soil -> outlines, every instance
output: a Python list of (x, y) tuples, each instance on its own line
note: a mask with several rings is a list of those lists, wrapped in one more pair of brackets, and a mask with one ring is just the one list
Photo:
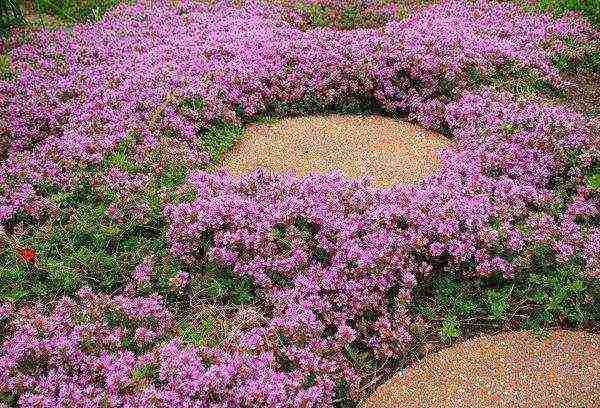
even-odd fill
[(577, 74), (564, 78), (573, 84), (569, 91), (569, 99), (563, 102), (567, 107), (591, 117), (600, 117), (600, 72), (586, 72), (588, 73)]

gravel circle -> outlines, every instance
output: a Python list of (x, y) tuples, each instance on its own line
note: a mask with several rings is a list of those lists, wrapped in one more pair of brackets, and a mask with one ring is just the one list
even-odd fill
[(285, 118), (273, 125), (252, 125), (248, 127), (243, 139), (235, 147), (224, 154), (221, 164), (235, 177), (262, 167), (273, 172), (284, 173), (294, 170), (298, 176), (304, 176), (311, 172), (326, 173), (336, 170), (342, 171), (348, 178), (360, 178), (364, 176), (371, 176), (375, 185), (385, 187), (398, 182), (412, 183), (420, 181), (426, 176), (435, 172), (439, 163), (439, 149), (448, 146), (450, 141), (440, 134), (426, 130), (410, 123), (376, 115), (366, 116), (333, 114), (335, 115)]

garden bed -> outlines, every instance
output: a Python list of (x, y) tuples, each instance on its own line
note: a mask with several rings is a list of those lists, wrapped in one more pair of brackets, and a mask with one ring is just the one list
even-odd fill
[[(600, 309), (600, 133), (594, 116), (548, 104), (548, 97), (560, 102), (567, 85), (559, 67), (591, 60), (600, 32), (579, 16), (567, 15), (557, 19), (523, 11), (511, 3), (445, 1), (379, 27), (341, 30), (293, 26), (282, 7), (255, 3), (237, 4), (182, 1), (172, 4), (119, 4), (99, 21), (73, 25), (70, 30), (14, 30), (6, 48), (0, 85), (0, 216), (3, 247), (0, 251), (1, 308), (0, 397), (8, 406), (21, 405), (309, 407), (355, 406), (398, 369), (411, 363), (428, 337), (444, 344), (488, 331), (564, 327), (597, 332)], [(349, 111), (400, 117), (448, 136), (453, 146), (441, 153), (438, 171), (422, 182), (381, 188), (333, 173), (298, 178), (255, 171), (240, 178), (214, 170), (222, 154), (235, 145), (245, 127), (268, 116), (288, 117)]]

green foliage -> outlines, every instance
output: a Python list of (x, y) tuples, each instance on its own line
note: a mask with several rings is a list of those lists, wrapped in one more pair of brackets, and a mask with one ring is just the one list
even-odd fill
[(205, 106), (205, 102), (202, 98), (198, 97), (199, 98), (185, 98), (180, 102), (179, 107), (182, 108), (197, 111), (199, 114), (203, 110)]
[(502, 290), (496, 289), (491, 288), (486, 290), (485, 295), (485, 300), (489, 315), (493, 320), (498, 320), (504, 318), (510, 306), (508, 302), (509, 296), (510, 295), (509, 288), (503, 288)]
[(412, 306), (415, 313), (416, 314), (424, 317), (430, 320), (432, 320), (436, 319), (436, 313), (433, 307), (432, 306), (419, 303), (416, 304)]
[(292, 243), (290, 239), (286, 237), (286, 232), (284, 227), (282, 226), (276, 226), (273, 230), (273, 234), (275, 238), (275, 242), (278, 244), (279, 248), (280, 248), (286, 251), (291, 251), (292, 249)]
[(550, 12), (555, 18), (559, 18), (568, 12), (574, 11), (580, 13), (589, 20), (591, 24), (597, 27), (600, 27), (600, 0), (539, 0), (537, 4), (537, 10), (544, 12)]
[(376, 366), (375, 361), (371, 352), (359, 349), (359, 348), (351, 346), (346, 346), (344, 354), (354, 367), (362, 372), (373, 370)]
[(20, 7), (20, 0), (0, 0), (0, 39), (7, 36), (11, 28), (17, 26), (24, 24), (23, 14)]
[(185, 343), (193, 345), (197, 347), (205, 347), (203, 346), (215, 347), (219, 345), (219, 341), (212, 333), (215, 327), (215, 320), (210, 317), (205, 317), (200, 322), (200, 324), (195, 324), (193, 325), (188, 322), (182, 322), (180, 325), (180, 336)]
[(438, 1), (436, 0), (417, 0), (417, 2), (420, 6), (424, 6), (436, 3)]
[(596, 49), (592, 49), (594, 50), (585, 53), (583, 59), (578, 63), (583, 67), (584, 71), (595, 73), (600, 72), (600, 50)]
[(531, 319), (534, 325), (544, 322), (552, 324), (556, 319), (564, 319), (577, 325), (582, 324), (586, 321), (597, 318), (597, 314), (594, 310), (594, 304), (600, 300), (598, 293), (593, 290), (598, 284), (597, 280), (585, 279), (581, 274), (581, 267), (580, 262), (573, 260), (541, 273), (532, 273), (528, 278), (529, 287), (526, 296), (536, 307)]
[(309, 19), (309, 24), (314, 27), (325, 27), (329, 25), (330, 21), (328, 17), (328, 9), (320, 4), (312, 4), (306, 5), (300, 2), (297, 6), (297, 10), (307, 14)]
[(554, 67), (563, 72), (570, 70), (572, 67), (572, 63), (568, 55), (564, 54), (555, 54), (555, 55), (551, 57)]
[(503, 128), (505, 134), (509, 136), (514, 134), (518, 132), (520, 129), (521, 128), (517, 125), (510, 123), (506, 124), (505, 124)]
[(455, 315), (448, 315), (444, 320), (439, 330), (439, 334), (441, 338), (445, 341), (449, 341), (460, 336), (460, 325)]
[(139, 172), (143, 169), (140, 166), (132, 160), (133, 154), (133, 150), (135, 142), (135, 135), (129, 135), (119, 142), (115, 150), (107, 155), (102, 162), (103, 169), (107, 169), (113, 166), (118, 168), (131, 174)]
[(476, 87), (483, 85), (484, 80), (484, 76), (482, 72), (476, 68), (474, 67), (468, 67), (466, 70), (467, 75), (472, 85)]
[(227, 303), (231, 302), (238, 305), (252, 302), (255, 298), (254, 287), (252, 279), (248, 276), (242, 277), (236, 276), (231, 267), (224, 267), (213, 261), (210, 261), (205, 264), (206, 271), (206, 275), (195, 290), (206, 294), (213, 300)]
[(546, 329), (558, 326), (573, 328), (578, 328), (600, 321), (600, 279), (583, 276), (583, 262), (579, 254), (566, 262), (559, 262), (556, 258), (555, 250), (547, 244), (531, 244), (516, 259), (520, 259), (525, 254), (531, 254), (531, 259), (521, 264), (514, 278), (506, 279), (499, 272), (484, 278), (455, 275), (449, 271), (445, 274), (437, 274), (419, 281), (413, 292), (413, 297), (409, 306), (413, 313), (431, 322), (444, 342), (460, 336), (462, 331), (478, 329), (482, 326), (493, 328), (504, 327), (510, 330), (523, 329), (533, 329), (535, 333), (542, 333)]
[(470, 86), (474, 88), (478, 88), (482, 86), (491, 86), (499, 89), (508, 90), (518, 95), (529, 97), (534, 97), (540, 95), (562, 98), (565, 98), (567, 94), (563, 89), (558, 89), (546, 80), (541, 78), (540, 74), (534, 69), (518, 67), (510, 61), (495, 71), (485, 74), (474, 67), (469, 67), (466, 71)]
[[(186, 179), (188, 170), (186, 164), (178, 161), (177, 157), (168, 157), (161, 171), (155, 172), (149, 167), (137, 163), (132, 159), (137, 135), (132, 135), (121, 141), (113, 153), (106, 156), (99, 166), (89, 166), (80, 169), (81, 182), (73, 190), (61, 190), (45, 182), (37, 185), (36, 190), (57, 206), (57, 212), (45, 214), (39, 221), (25, 220), (26, 230), (17, 243), (19, 247), (35, 250), (36, 260), (32, 263), (24, 261), (12, 246), (4, 246), (0, 253), (0, 297), (19, 301), (74, 294), (82, 285), (87, 285), (98, 291), (111, 292), (128, 282), (134, 269), (145, 257), (152, 255), (155, 259), (154, 279), (141, 291), (157, 291), (171, 298), (180, 295), (173, 292), (168, 281), (182, 271), (182, 267), (169, 253), (166, 237), (166, 221), (162, 215), (163, 195), (176, 202), (193, 199), (195, 193), (183, 193), (179, 195), (175, 192)], [(138, 217), (131, 216), (129, 203), (124, 203), (119, 190), (107, 185), (90, 182), (108, 171), (113, 166), (132, 173), (147, 172), (149, 182), (146, 190), (134, 193), (127, 199), (133, 201), (133, 206), (141, 208), (145, 205), (149, 209)], [(113, 219), (107, 211), (112, 205), (122, 211), (122, 220)], [(158, 151), (158, 161), (162, 157)]]
[(594, 78), (600, 74), (600, 41), (593, 40), (582, 43), (578, 43), (567, 38), (565, 42), (565, 52), (555, 54), (551, 57), (553, 65), (564, 75), (565, 74), (575, 77)]
[(256, 115), (252, 120), (253, 123), (265, 124), (269, 125), (278, 123), (281, 119), (282, 118), (276, 115)]
[(157, 365), (150, 363), (136, 369), (132, 370), (131, 376), (132, 380), (137, 382), (146, 379), (151, 380), (158, 379), (159, 370)]
[(0, 401), (10, 407), (16, 407), (17, 405), (18, 395), (14, 394), (11, 394), (2, 392), (1, 394), (0, 392)]
[(361, 15), (361, 10), (356, 6), (350, 6), (343, 9), (340, 15), (340, 24), (343, 28), (348, 29), (352, 29), (356, 27), (358, 22), (363, 19)]
[(433, 284), (436, 308), (442, 314), (450, 313), (457, 316), (467, 316), (475, 312), (476, 304), (470, 293), (470, 289), (467, 284), (455, 277), (451, 276), (440, 276)]
[(349, 398), (348, 384), (346, 379), (341, 378), (336, 381), (335, 394), (334, 400), (335, 401), (335, 408), (355, 408), (360, 405), (355, 401)]
[(573, 11), (581, 13), (581, 15), (588, 19), (591, 24), (596, 27), (600, 26), (600, 0), (537, 0), (535, 3), (528, 0), (511, 0), (527, 12), (548, 12), (553, 18), (558, 18), (569, 12)]
[(308, 374), (303, 383), (302, 386), (305, 389), (307, 389), (315, 385), (316, 381), (316, 374), (313, 372), (312, 372)]
[(158, 176), (158, 187), (172, 190), (184, 183), (186, 181), (188, 173), (188, 168), (185, 164), (179, 163), (168, 163), (165, 168)]
[(352, 98), (354, 99), (343, 100), (341, 104), (337, 106), (335, 110), (339, 113), (343, 114), (362, 115), (368, 115), (377, 110), (372, 106), (367, 103), (357, 98)]
[[(35, 6), (38, 14), (46, 14), (54, 16), (64, 22), (70, 24), (74, 24), (78, 22), (95, 21), (100, 20), (104, 13), (111, 8), (124, 1), (122, 0), (35, 0)], [(133, 0), (126, 0), (129, 4), (133, 4)]]
[(360, 28), (366, 28), (380, 26), (384, 25), (387, 19), (385, 17), (374, 14), (366, 13), (357, 5), (350, 5), (342, 10), (336, 22), (335, 26), (345, 30), (348, 30)]
[[(389, 17), (375, 13), (371, 13), (361, 7), (360, 2), (352, 1), (342, 7), (339, 11), (335, 8), (329, 7), (322, 4), (297, 2), (294, 5), (295, 10), (303, 14), (307, 17), (307, 21), (309, 28), (313, 28), (318, 27), (322, 28), (327, 27), (343, 30), (349, 30), (363, 28), (371, 28), (383, 26), (389, 19)], [(399, 9), (394, 17), (398, 19), (402, 19), (406, 17), (408, 11), (405, 3), (394, 1)]]
[(440, 95), (444, 96), (450, 99), (454, 99), (454, 84), (450, 81), (443, 79), (442, 79), (439, 84), (439, 91)]
[(0, 54), (0, 80), (12, 80), (16, 78), (18, 73), (13, 69), (10, 57), (8, 54)]
[(327, 112), (328, 107), (324, 101), (317, 95), (313, 91), (308, 91), (301, 100), (293, 101), (286, 110), (289, 109), (290, 112), (294, 114), (321, 114)]
[(596, 191), (600, 191), (600, 166), (598, 166), (593, 168), (588, 173), (586, 176), (588, 187)]
[(223, 153), (233, 147), (243, 136), (243, 128), (232, 123), (229, 123), (221, 120), (202, 133), (202, 142), (204, 149), (206, 149), (214, 162), (219, 161)]
[(435, 292), (436, 305), (439, 307), (447, 307), (453, 301), (454, 297), (457, 293), (459, 288), (459, 282), (455, 279), (449, 276), (443, 276), (439, 278), (441, 279), (435, 281), (433, 285)]

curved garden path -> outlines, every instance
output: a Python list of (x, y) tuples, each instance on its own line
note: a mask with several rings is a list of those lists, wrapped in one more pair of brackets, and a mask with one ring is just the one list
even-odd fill
[(551, 333), (548, 339), (537, 338), (530, 331), (510, 332), (473, 338), (425, 358), (403, 374), (398, 374), (378, 389), (361, 408), (465, 407), (600, 407), (600, 335), (577, 331), (558, 330)]

